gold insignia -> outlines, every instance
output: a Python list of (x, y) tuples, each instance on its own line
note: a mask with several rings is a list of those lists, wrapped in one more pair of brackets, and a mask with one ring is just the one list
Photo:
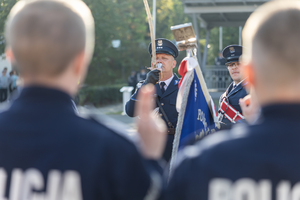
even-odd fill
[(234, 53), (235, 51), (234, 47), (230, 47), (230, 49), (229, 47), (230, 53)]
[(158, 40), (157, 44), (159, 45), (157, 46), (162, 46), (163, 45), (163, 41), (162, 40)]

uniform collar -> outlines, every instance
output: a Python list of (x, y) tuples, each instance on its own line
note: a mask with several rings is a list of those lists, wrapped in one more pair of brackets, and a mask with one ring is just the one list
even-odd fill
[(272, 118), (282, 118), (284, 117), (286, 121), (286, 118), (297, 119), (297, 121), (299, 120), (300, 106), (300, 102), (299, 104), (295, 103), (281, 103), (283, 104), (277, 103), (279, 104), (270, 104), (262, 107), (262, 115), (265, 116)]
[(55, 106), (60, 109), (64, 108), (68, 108), (70, 110), (74, 111), (73, 105), (72, 98), (70, 95), (63, 91), (58, 89), (40, 86), (29, 86), (23, 88), (19, 96), (15, 101), (13, 104), (24, 104), (22, 103), (29, 104), (34, 104), (38, 106), (42, 105), (43, 107), (47, 107), (48, 105)]
[(234, 80), (233, 82), (233, 87), (236, 86), (236, 87), (243, 83), (245, 80), (246, 79), (241, 80), (239, 83), (235, 84)]
[(158, 96), (162, 97), (167, 96), (171, 93), (176, 90), (178, 90), (178, 78), (176, 74), (172, 74), (174, 75), (170, 78), (171, 80), (169, 84), (169, 88), (168, 86), (166, 90), (163, 95), (161, 92), (160, 85), (160, 83), (158, 83), (154, 86), (156, 86), (156, 91)]
[(164, 81), (159, 81), (159, 86), (161, 82), (165, 82), (166, 86), (167, 87), (168, 87), (174, 77), (174, 74), (172, 74), (172, 76), (168, 79)]
[(235, 93), (243, 88), (243, 86), (247, 85), (248, 82), (244, 81), (246, 80), (244, 79), (241, 81), (237, 84), (236, 83), (236, 87), (232, 90), (233, 86), (234, 86), (234, 82), (232, 82), (226, 91), (226, 95), (227, 97), (233, 95), (231, 94), (235, 94)]

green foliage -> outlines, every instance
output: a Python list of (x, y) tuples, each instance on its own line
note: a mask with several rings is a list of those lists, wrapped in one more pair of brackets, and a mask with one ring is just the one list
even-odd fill
[(163, 37), (161, 38), (166, 38), (172, 40), (174, 39), (173, 35), (170, 29), (171, 26), (177, 25), (189, 22), (191, 22), (191, 18), (188, 15), (184, 14), (183, 6), (181, 0), (161, 0), (157, 1), (157, 12), (156, 33), (156, 37), (158, 38)]
[(102, 106), (114, 103), (117, 103), (122, 102), (122, 94), (120, 90), (123, 85), (124, 84), (118, 85), (105, 86), (101, 86), (85, 87), (80, 90), (78, 94), (79, 100), (79, 104), (82, 105), (91, 104), (97, 107), (98, 106)]
[[(138, 70), (146, 61), (144, 58), (149, 58), (146, 49), (146, 44), (144, 40), (147, 34), (147, 27), (146, 14), (144, 10), (142, 1), (132, 0), (123, 1), (111, 0), (92, 1), (86, 0), (85, 2), (88, 4), (92, 11), (95, 20), (96, 36), (95, 50), (93, 59), (90, 66), (86, 83), (90, 85), (103, 85), (112, 84), (118, 82), (126, 82), (128, 76), (133, 69)], [(111, 44), (112, 40), (121, 40), (120, 48), (114, 49)]]
[[(89, 69), (85, 83), (91, 86), (104, 85), (110, 85), (118, 83), (126, 84), (127, 78), (132, 70), (138, 71), (141, 67), (150, 66), (150, 58), (148, 52), (148, 46), (150, 42), (150, 37), (149, 28), (145, 8), (142, 0), (84, 0), (91, 10), (95, 21), (95, 51)], [(188, 15), (184, 14), (182, 0), (157, 0), (156, 31), (156, 38), (165, 38), (173, 40), (173, 36), (170, 27), (176, 25), (193, 21)], [(0, 56), (4, 51), (5, 46), (4, 39), (4, 25), (8, 14), (12, 6), (19, 0), (0, 0)], [(211, 29), (210, 46), (208, 53), (208, 64), (213, 64), (215, 58), (218, 54), (218, 28)], [(224, 47), (229, 44), (238, 43), (238, 28), (223, 28), (223, 41)], [(200, 34), (201, 52), (203, 53), (205, 42), (205, 37), (206, 31), (200, 28)], [(112, 40), (121, 40), (121, 46), (116, 49), (112, 47)], [(179, 57), (177, 59), (177, 67), (180, 62), (185, 56), (185, 52), (180, 52)], [(152, 12), (152, 1), (148, 0), (150, 7)], [(175, 72), (178, 72), (176, 67)]]
[[(87, 84), (92, 85), (105, 85), (123, 82), (126, 82), (127, 78), (132, 70), (138, 71), (141, 67), (150, 66), (150, 58), (148, 52), (148, 46), (150, 42), (150, 38), (149, 27), (145, 10), (144, 5), (142, 0), (129, 0), (125, 1), (121, 0), (103, 0), (100, 1), (84, 0), (91, 9), (95, 19), (96, 31), (95, 53), (92, 61), (86, 81)], [(157, 21), (156, 23), (157, 37), (164, 37), (172, 40), (173, 38), (172, 34), (170, 30), (170, 26), (187, 22), (189, 21), (187, 16), (183, 12), (182, 2), (179, 0), (165, 0), (157, 2)], [(117, 39), (121, 40), (121, 45), (118, 49), (114, 49), (111, 44), (111, 41)]]
[[(210, 43), (209, 41), (210, 47), (208, 51), (207, 64), (210, 65), (214, 65), (214, 58), (218, 56), (219, 48), (219, 27), (214, 27), (216, 28), (211, 29), (210, 36)], [(233, 44), (237, 44), (239, 43), (238, 38), (239, 40), (239, 28), (237, 27), (223, 27), (223, 48), (224, 48), (229, 45)]]
[(13, 6), (17, 1), (18, 0), (0, 0), (0, 56), (5, 50), (5, 45), (4, 34), (5, 22), (10, 11)]

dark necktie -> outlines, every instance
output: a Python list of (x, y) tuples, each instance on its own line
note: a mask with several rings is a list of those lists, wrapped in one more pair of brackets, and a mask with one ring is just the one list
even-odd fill
[(164, 85), (165, 86), (166, 85), (165, 82), (161, 82), (160, 84), (162, 95), (165, 91)]
[(235, 89), (237, 85), (234, 85), (231, 90), (231, 92)]

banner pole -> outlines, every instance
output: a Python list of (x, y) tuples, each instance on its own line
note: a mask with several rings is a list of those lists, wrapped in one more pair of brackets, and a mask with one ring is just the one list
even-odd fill
[(156, 56), (155, 39), (153, 27), (153, 23), (152, 18), (150, 11), (149, 5), (147, 0), (143, 0), (147, 15), (148, 21), (150, 32), (151, 41), (152, 53), (152, 64), (151, 69), (157, 68), (156, 67)]

